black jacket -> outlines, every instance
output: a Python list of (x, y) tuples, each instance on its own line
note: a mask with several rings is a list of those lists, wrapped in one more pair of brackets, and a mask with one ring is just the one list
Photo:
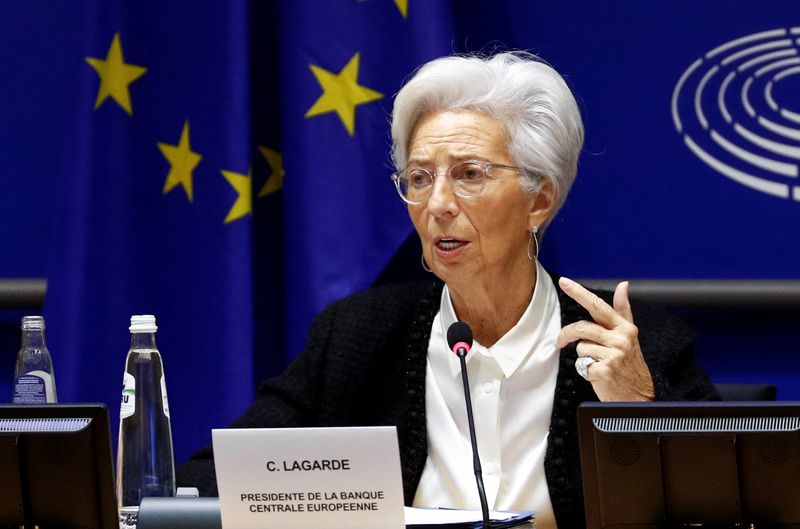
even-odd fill
[[(433, 319), (438, 312), (442, 282), (385, 286), (363, 291), (331, 305), (315, 319), (310, 329), (306, 348), (281, 376), (267, 381), (259, 390), (256, 400), (231, 427), (373, 426), (394, 425), (398, 432), (406, 504), (411, 505), (427, 458), (425, 399), (426, 357)], [(546, 478), (557, 524), (564, 528), (581, 527), (585, 525), (580, 472), (576, 411), (579, 402), (598, 400), (590, 384), (581, 378), (575, 371), (576, 350), (573, 343), (561, 351), (545, 464)], [(693, 359), (693, 333), (681, 321), (654, 307), (631, 302), (641, 347), (652, 376), (658, 400), (701, 400), (718, 398), (713, 386)], [(211, 447), (206, 447), (178, 470), (178, 485), (199, 487), (202, 495), (217, 495)], [(562, 325), (590, 318), (587, 312), (559, 290)], [(610, 301), (610, 293), (597, 293)]]

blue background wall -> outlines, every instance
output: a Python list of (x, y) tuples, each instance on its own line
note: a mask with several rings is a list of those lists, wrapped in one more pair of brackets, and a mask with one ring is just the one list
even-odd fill
[[(249, 29), (251, 80), (252, 139), (259, 144), (281, 145), (287, 172), (286, 197), (278, 197), (246, 219), (256, 273), (270, 266), (270, 280), (253, 281), (254, 324), (243, 332), (253, 333), (252, 372), (246, 372), (244, 394), (250, 395), (254, 381), (279, 370), (301, 345), (308, 312), (349, 291), (368, 285), (381, 273), (384, 256), (362, 270), (362, 276), (300, 310), (293, 305), (308, 294), (291, 291), (298, 278), (283, 282), (284, 267), (299, 268), (293, 243), (300, 235), (290, 213), (314, 198), (300, 194), (303, 155), (285, 128), (293, 114), (266, 103), (269, 87), (301, 99), (300, 116), (319, 94), (319, 87), (309, 73), (306, 53), (326, 26), (338, 24), (321, 45), (336, 49), (350, 32), (364, 30), (354, 17), (382, 16), (361, 40), (362, 68), (358, 81), (387, 95), (377, 105), (358, 107), (357, 122), (370, 125), (368, 139), (382, 155), (365, 157), (367, 173), (388, 188), (386, 116), (391, 107), (391, 95), (416, 63), (444, 52), (521, 48), (538, 53), (565, 75), (580, 100), (588, 137), (573, 192), (543, 241), (542, 254), (547, 267), (566, 275), (585, 278), (800, 279), (800, 201), (774, 197), (734, 182), (698, 159), (686, 146), (673, 121), (670, 105), (678, 79), (694, 61), (718, 46), (747, 35), (783, 27), (799, 48), (789, 29), (800, 27), (800, 11), (794, 1), (717, 0), (660, 2), (500, 1), (408, 2), (407, 18), (391, 0), (353, 2), (289, 2), (280, 9), (239, 3)], [(71, 236), (72, 225), (59, 213), (77, 197), (69, 184), (83, 175), (72, 163), (75, 124), (101, 115), (91, 111), (98, 80), (83, 57), (104, 55), (112, 34), (127, 23), (132, 29), (122, 39), (170, 17), (155, 4), (110, 9), (109, 3), (11, 1), (0, 5), (0, 155), (0, 277), (50, 277), (66, 265), (58, 251)], [(715, 381), (771, 382), (779, 385), (779, 399), (800, 399), (796, 313), (754, 313), (744, 310), (722, 315), (684, 314), (699, 331), (698, 356)], [(194, 383), (187, 364), (169, 357), (192, 358), (192, 351), (179, 351), (189, 338), (164, 330), (163, 348), (168, 361), (179, 461), (208, 439), (208, 428), (221, 425), (241, 410), (241, 403), (228, 407), (211, 422), (189, 402)], [(79, 332), (103, 340), (106, 370), (94, 373), (86, 358), (73, 356), (67, 345), (51, 340), (56, 366), (70, 365), (71, 374), (86, 369), (86, 379), (72, 385), (92, 385), (91, 377), (108, 378), (91, 397), (117, 408), (117, 388), (127, 347), (126, 320), (113, 329), (85, 325)], [(18, 341), (19, 312), (0, 312), (0, 400), (10, 400), (10, 382)], [(366, 39), (396, 37), (396, 73), (372, 65)], [(387, 249), (389, 258), (411, 229), (398, 200), (387, 208), (393, 241)], [(216, 31), (207, 9), (188, 2), (182, 31)], [(800, 113), (800, 77), (788, 78), (775, 93), (785, 107)], [(402, 34), (406, 25), (430, 36), (425, 53), (411, 53), (418, 42)], [(334, 251), (348, 240), (345, 230), (324, 257), (334, 262), (353, 250)], [(338, 57), (331, 51), (331, 69), (339, 70), (354, 53), (349, 48)], [(157, 54), (144, 55), (131, 46), (127, 62), (154, 62)], [(260, 227), (282, 223), (283, 235), (267, 235)], [(297, 94), (293, 75), (308, 86), (309, 99)], [(193, 302), (179, 296), (170, 303), (180, 310)], [(303, 57), (292, 71), (284, 66), (295, 55)], [(190, 367), (208, 370), (211, 380), (218, 365)], [(294, 322), (283, 322), (285, 314), (303, 314)], [(283, 138), (268, 124), (283, 123)], [(800, 148), (800, 141), (784, 139), (787, 144)], [(797, 186), (796, 179), (786, 178), (780, 182)], [(353, 214), (341, 206), (339, 216)], [(691, 113), (691, 101), (680, 108)]]

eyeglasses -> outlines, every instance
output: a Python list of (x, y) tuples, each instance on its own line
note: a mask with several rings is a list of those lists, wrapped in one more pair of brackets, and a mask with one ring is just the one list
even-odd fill
[[(480, 194), (484, 188), (487, 178), (496, 178), (495, 169), (522, 171), (519, 167), (505, 165), (482, 161), (468, 160), (451, 165), (447, 170), (447, 174), (456, 195), (463, 198), (472, 198)], [(416, 205), (426, 202), (431, 194), (437, 173), (421, 167), (414, 167), (393, 173), (391, 177), (402, 200), (409, 204)]]

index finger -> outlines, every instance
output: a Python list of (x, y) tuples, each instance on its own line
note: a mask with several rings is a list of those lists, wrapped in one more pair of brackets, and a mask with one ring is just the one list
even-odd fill
[(598, 323), (607, 327), (612, 328), (625, 321), (612, 307), (598, 296), (574, 281), (562, 276), (559, 280), (559, 285), (566, 294), (587, 310), (594, 320)]

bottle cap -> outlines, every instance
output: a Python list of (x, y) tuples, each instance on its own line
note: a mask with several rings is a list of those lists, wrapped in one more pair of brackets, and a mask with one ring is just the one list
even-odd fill
[(45, 329), (45, 322), (43, 316), (23, 316), (21, 326), (23, 331), (41, 331)]
[(131, 317), (129, 331), (133, 333), (152, 333), (157, 331), (156, 320), (154, 315), (133, 315)]

